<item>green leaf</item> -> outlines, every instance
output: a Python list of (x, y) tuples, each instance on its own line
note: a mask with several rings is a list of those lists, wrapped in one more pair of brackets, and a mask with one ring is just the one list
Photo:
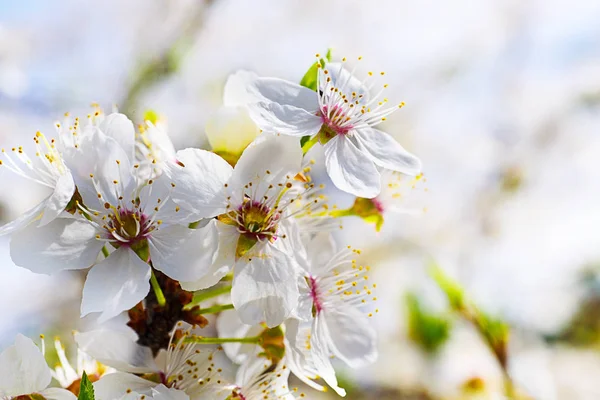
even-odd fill
[[(308, 70), (300, 81), (300, 85), (308, 88), (312, 90), (317, 91), (318, 85), (318, 62), (314, 62)], [(331, 62), (331, 48), (329, 48), (326, 54), (325, 59), (321, 58), (319, 61), (323, 66), (327, 62)], [(306, 142), (310, 140), (310, 136), (303, 136), (300, 142), (302, 148)]]
[(331, 49), (328, 49), (325, 59), (321, 58), (318, 62), (313, 63), (300, 81), (300, 85), (308, 88), (312, 90), (317, 91), (318, 75), (318, 63), (324, 66), (326, 63), (331, 61)]
[(460, 311), (464, 309), (466, 305), (465, 302), (465, 297), (463, 288), (454, 280), (447, 275), (445, 273), (436, 263), (432, 263), (430, 269), (430, 274), (435, 281), (445, 294), (452, 309), (456, 311)]
[(84, 370), (82, 377), (80, 385), (80, 392), (79, 390), (78, 400), (94, 400), (95, 398), (94, 393), (94, 389), (92, 383), (88, 378), (86, 373)]
[(405, 298), (408, 314), (408, 330), (409, 338), (424, 350), (431, 353), (435, 353), (439, 349), (445, 344), (449, 337), (451, 329), (451, 322), (442, 315), (438, 315), (425, 311), (416, 295), (409, 293)]

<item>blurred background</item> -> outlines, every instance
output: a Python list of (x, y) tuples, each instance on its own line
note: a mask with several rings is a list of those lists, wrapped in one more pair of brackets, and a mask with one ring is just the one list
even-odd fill
[[(6, 148), (28, 143), (37, 130), (53, 134), (53, 123), (66, 112), (85, 117), (94, 101), (108, 111), (115, 105), (137, 123), (150, 108), (166, 119), (175, 147), (207, 146), (203, 128), (208, 117), (222, 104), (222, 87), (228, 75), (241, 68), (298, 82), (314, 60), (314, 54), (332, 48), (334, 59), (362, 57), (370, 69), (386, 71), (389, 100), (408, 103), (381, 126), (423, 160), (425, 177), (409, 192), (420, 213), (386, 215), (381, 232), (359, 218), (348, 218), (336, 241), (362, 249), (378, 287), (378, 314), (372, 320), (380, 335), (380, 358), (376, 364), (360, 370), (339, 369), (350, 399), (504, 399), (508, 380), (515, 398), (553, 400), (600, 399), (600, 2), (592, 0), (455, 0), (451, 2), (390, 0), (140, 0), (95, 2), (79, 0), (0, 0), (0, 143)], [(31, 335), (59, 333), (86, 326), (78, 317), (81, 276), (67, 272), (54, 276), (37, 275), (11, 264), (7, 238), (0, 238), (0, 349), (13, 342), (16, 331)], [(1, 169), (0, 214), (3, 224), (38, 202), (44, 196), (37, 187)], [(451, 304), (431, 273), (432, 263), (461, 286), (470, 304), (486, 317), (483, 328)], [(499, 326), (501, 341), (494, 349), (484, 330)], [(342, 208), (351, 205), (353, 200), (331, 190), (333, 200)], [(330, 398), (307, 390), (310, 398)]]

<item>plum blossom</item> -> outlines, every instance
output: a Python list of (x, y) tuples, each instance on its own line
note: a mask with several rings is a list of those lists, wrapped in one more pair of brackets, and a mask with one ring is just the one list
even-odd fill
[(59, 136), (59, 145), (54, 139), (48, 140), (44, 134), (37, 132), (34, 138), (35, 148), (35, 156), (32, 160), (20, 146), (9, 151), (2, 149), (2, 157), (0, 161), (0, 165), (25, 178), (33, 181), (52, 190), (51, 194), (38, 204), (14, 221), (0, 227), (0, 234), (9, 234), (27, 225), (33, 221), (39, 219), (38, 226), (44, 226), (56, 218), (59, 214), (63, 212), (71, 200), (75, 192), (75, 184), (72, 174), (63, 157), (63, 150), (67, 145), (62, 135)]
[[(30, 225), (13, 235), (11, 242), (11, 256), (14, 262), (35, 272), (49, 274), (66, 269), (83, 269), (94, 265), (88, 274), (83, 291), (81, 313), (101, 312), (100, 321), (106, 320), (132, 307), (144, 298), (150, 289), (149, 281), (151, 274), (150, 260), (153, 267), (178, 280), (193, 280), (202, 276), (211, 265), (217, 244), (217, 235), (214, 222), (199, 229), (192, 229), (178, 223), (186, 221), (185, 215), (169, 198), (171, 187), (165, 177), (139, 183), (135, 173), (138, 164), (131, 165), (130, 158), (133, 154), (133, 130), (130, 142), (119, 134), (128, 132), (114, 132), (125, 146), (98, 129), (80, 138), (78, 148), (87, 159), (86, 165), (79, 165), (77, 184), (80, 200), (76, 201), (77, 214), (67, 214), (41, 227)], [(97, 255), (103, 248), (106, 258), (96, 264)]]
[(288, 137), (263, 135), (246, 148), (233, 170), (222, 158), (208, 152), (189, 148), (177, 153), (177, 162), (171, 168), (171, 177), (175, 186), (171, 197), (183, 209), (199, 218), (218, 216), (217, 226), (220, 240), (218, 262), (214, 264), (215, 273), (211, 282), (182, 283), (182, 287), (188, 289), (200, 289), (214, 283), (228, 272), (228, 267), (233, 266), (234, 272), (232, 293), (232, 302), (246, 324), (265, 322), (270, 327), (278, 325), (291, 314), (297, 305), (298, 293), (297, 280), (299, 268), (296, 257), (303, 249), (295, 216), (300, 210), (292, 210), (291, 204), (310, 193), (315, 185), (307, 184), (301, 172), (302, 153), (298, 141)]
[[(292, 400), (296, 399), (295, 390), (289, 388), (288, 381), (290, 371), (285, 363), (281, 363), (273, 364), (262, 358), (252, 358), (238, 369), (236, 376), (236, 383), (233, 387), (232, 398), (239, 398), (245, 400)], [(300, 397), (305, 397), (301, 393)]]
[(8, 397), (9, 398), (24, 396), (28, 398), (37, 395), (49, 400), (76, 400), (75, 395), (67, 390), (60, 388), (49, 388), (52, 378), (51, 371), (46, 362), (42, 353), (32, 340), (20, 334), (18, 334), (13, 345), (5, 349), (0, 355), (0, 398)]
[(339, 387), (330, 359), (332, 355), (354, 368), (373, 362), (377, 356), (375, 331), (369, 322), (370, 313), (366, 314), (360, 307), (376, 299), (373, 293), (376, 284), (369, 284), (368, 267), (358, 265), (355, 258), (359, 251), (346, 248), (337, 252), (328, 234), (318, 234), (307, 246), (307, 257), (305, 279), (306, 285), (302, 287), (297, 315), (301, 319), (288, 319), (285, 324), (289, 365), (293, 373), (313, 388), (320, 390), (325, 389), (313, 380), (320, 377), (339, 394), (345, 396), (345, 391)]
[(229, 383), (221, 375), (223, 371), (217, 360), (218, 351), (186, 340), (193, 336), (194, 328), (180, 322), (172, 333), (168, 348), (159, 352), (155, 359), (150, 349), (137, 344), (134, 334), (104, 329), (75, 334), (75, 340), (84, 351), (105, 364), (117, 368), (120, 372), (106, 375), (93, 384), (98, 399), (118, 399), (130, 390), (139, 394), (151, 395), (154, 390), (164, 387), (182, 392), (191, 399), (226, 399)]
[(324, 145), (326, 171), (337, 188), (360, 197), (372, 198), (378, 195), (381, 188), (378, 167), (385, 168), (411, 175), (417, 175), (421, 169), (421, 161), (407, 151), (388, 134), (374, 128), (388, 116), (403, 105), (389, 106), (387, 98), (381, 98), (382, 93), (388, 84), (380, 85), (381, 90), (372, 98), (369, 93), (369, 89), (377, 85), (370, 81), (374, 75), (371, 71), (365, 80), (361, 81), (341, 63), (328, 63), (318, 68), (318, 88), (317, 92), (288, 81), (276, 78), (256, 78), (249, 89), (259, 101), (251, 106), (251, 115), (261, 129), (297, 137), (310, 136), (310, 144), (318, 142)]

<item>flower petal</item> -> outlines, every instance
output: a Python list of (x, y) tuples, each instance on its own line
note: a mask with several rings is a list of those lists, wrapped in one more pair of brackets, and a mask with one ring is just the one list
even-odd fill
[(306, 250), (308, 257), (309, 271), (314, 275), (321, 276), (328, 272), (328, 265), (336, 253), (335, 248), (335, 243), (330, 232), (320, 232), (315, 235), (306, 246)]
[(321, 128), (324, 120), (314, 112), (310, 112), (303, 109), (288, 105), (283, 105), (272, 102), (259, 102), (261, 103), (252, 104), (248, 106), (251, 117), (259, 128), (266, 132), (273, 132), (296, 137), (309, 136), (317, 134)]
[[(344, 68), (342, 63), (327, 63), (325, 68), (319, 70), (319, 86), (320, 90), (325, 90), (327, 86), (327, 78), (331, 77), (331, 83), (329, 83), (329, 87), (334, 87), (347, 96), (356, 93), (355, 98), (358, 98), (361, 103), (366, 103), (369, 99), (369, 90), (361, 81), (351, 74), (348, 70)], [(325, 73), (326, 70), (329, 73)]]
[(150, 395), (152, 390), (157, 384), (154, 382), (138, 377), (132, 374), (118, 372), (102, 376), (98, 381), (93, 383), (95, 398), (99, 400), (113, 400), (122, 398), (126, 394), (128, 390), (141, 394)]
[(161, 384), (152, 389), (152, 398), (155, 400), (189, 400), (189, 396), (183, 391), (178, 389), (168, 388), (165, 385)]
[(133, 251), (125, 247), (121, 247), (115, 251), (107, 258), (95, 266), (89, 272), (84, 287), (81, 308), (81, 315), (84, 316), (92, 312), (103, 312), (98, 321), (103, 322), (134, 306), (146, 296), (150, 289), (149, 281), (150, 277), (150, 266), (142, 261)]
[(43, 396), (44, 399), (49, 400), (76, 400), (77, 398), (73, 393), (65, 389), (59, 388), (48, 388), (38, 393)]
[[(293, 319), (288, 319), (285, 324), (286, 328), (286, 336), (289, 346), (285, 346), (289, 351), (287, 360), (291, 370), (298, 378), (313, 388), (320, 391), (326, 391), (325, 387), (313, 381), (320, 377), (341, 396), (346, 396), (346, 391), (338, 386), (334, 370), (330, 360), (330, 356), (327, 352), (323, 342), (315, 339), (315, 323), (312, 329), (304, 325), (300, 325), (300, 321)], [(309, 341), (310, 347), (306, 346)]]
[(40, 350), (32, 340), (18, 333), (14, 344), (5, 349), (0, 355), (0, 393), (4, 396), (16, 396), (29, 394), (43, 390), (48, 386), (51, 380), (51, 372)]
[(218, 247), (218, 232), (215, 226), (216, 222), (213, 218), (204, 228), (192, 229), (178, 225), (158, 229), (148, 241), (153, 266), (171, 278), (178, 281), (193, 281), (205, 277), (213, 263)]
[(319, 109), (318, 100), (318, 96), (316, 92), (300, 85), (278, 78), (258, 78), (253, 80), (249, 87), (249, 91), (259, 98), (266, 102), (273, 102), (283, 106), (291, 106), (305, 110), (313, 114)]
[(223, 104), (226, 106), (243, 106), (257, 101), (255, 96), (249, 92), (250, 85), (259, 77), (254, 72), (243, 70), (239, 70), (229, 76), (224, 87)]
[(28, 225), (33, 221), (40, 218), (46, 205), (47, 199), (44, 200), (29, 210), (24, 213), (16, 219), (0, 227), (0, 236), (10, 234)]
[(151, 349), (140, 345), (125, 332), (121, 332), (114, 330), (103, 329), (84, 332), (78, 332), (73, 335), (79, 349), (101, 363), (125, 372), (138, 373), (149, 373), (156, 372), (160, 369), (156, 365)]
[(296, 307), (298, 303), (299, 292), (297, 287), (296, 264), (293, 258), (267, 244), (257, 245), (237, 262), (235, 268), (232, 291), (231, 292), (232, 302), (238, 312), (242, 322), (249, 325), (265, 322), (268, 327), (274, 327), (282, 323)]
[(104, 243), (96, 239), (97, 230), (89, 222), (71, 218), (59, 218), (39, 228), (32, 224), (13, 234), (10, 244), (10, 254), (14, 263), (37, 273), (51, 274), (66, 269), (86, 269), (94, 263)]
[(333, 311), (322, 311), (323, 321), (326, 326), (326, 333), (330, 336), (329, 345), (334, 354), (343, 361), (347, 363), (350, 367), (355, 368), (374, 362), (377, 358), (376, 337), (376, 333), (369, 321), (359, 310), (350, 307)]
[(276, 184), (282, 183), (288, 175), (295, 176), (301, 169), (302, 155), (302, 151), (298, 140), (290, 137), (270, 135), (263, 135), (258, 138), (249, 146), (245, 149), (237, 163), (230, 180), (230, 188), (242, 188), (251, 182), (256, 186), (253, 187), (256, 198), (261, 198), (268, 188), (271, 183)]
[(113, 138), (122, 148), (131, 160), (133, 160), (135, 148), (135, 129), (133, 123), (124, 114), (116, 113), (111, 113), (105, 117), (99, 127), (102, 132), (107, 136)]
[(224, 187), (232, 174), (232, 167), (218, 155), (204, 150), (190, 148), (177, 152), (177, 163), (170, 163), (167, 172), (175, 186), (172, 192), (172, 199), (182, 207), (195, 214), (199, 218), (213, 217), (224, 212), (226, 203)]
[(46, 201), (44, 212), (40, 221), (39, 226), (45, 225), (57, 218), (65, 209), (72, 198), (75, 191), (75, 184), (72, 176), (70, 173), (62, 174), (57, 181), (53, 192)]
[(358, 148), (376, 164), (381, 167), (413, 176), (421, 173), (421, 162), (418, 158), (407, 151), (394, 139), (388, 134), (373, 128), (362, 128), (355, 131), (354, 136), (357, 142)]
[(259, 134), (260, 130), (250, 116), (246, 107), (240, 106), (223, 106), (216, 110), (216, 112), (210, 116), (205, 126), (206, 136), (213, 150), (219, 152), (225, 152), (239, 155)]
[(371, 159), (361, 153), (361, 152), (345, 135), (337, 135), (324, 146), (326, 168), (328, 174), (335, 186), (341, 190), (359, 197), (372, 198), (378, 195), (381, 189), (380, 182), (380, 175)]
[[(216, 321), (216, 326), (219, 337), (225, 338), (230, 337), (251, 337), (259, 335), (265, 328), (260, 325), (253, 326), (242, 323), (236, 310), (226, 310), (219, 314)], [(248, 358), (252, 354), (256, 351), (256, 345), (247, 343), (223, 343), (222, 346), (229, 359), (235, 363), (240, 364), (244, 363)]]

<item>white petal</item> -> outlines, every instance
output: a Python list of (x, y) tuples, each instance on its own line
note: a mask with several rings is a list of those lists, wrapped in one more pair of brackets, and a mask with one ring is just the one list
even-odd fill
[(74, 338), (79, 348), (94, 359), (106, 365), (117, 369), (121, 371), (135, 373), (150, 373), (158, 371), (152, 352), (148, 347), (139, 345), (131, 336), (124, 332), (120, 332), (115, 330), (102, 329), (82, 333), (78, 332), (74, 334)]
[(153, 233), (152, 238), (148, 240), (153, 266), (171, 278), (178, 281), (193, 281), (204, 277), (209, 271), (213, 263), (218, 247), (218, 233), (215, 225), (216, 221), (212, 219), (205, 227), (197, 229), (190, 229), (186, 227), (177, 225), (159, 229)]
[(102, 156), (96, 149), (94, 132), (98, 129), (90, 127), (91, 131), (79, 137), (79, 143), (78, 147), (68, 147), (63, 154), (64, 162), (69, 168), (78, 191), (83, 199), (83, 203), (91, 207), (96, 207), (98, 204), (97, 191), (94, 187), (92, 180), (90, 179), (90, 175), (95, 173), (95, 167), (98, 162), (98, 157)]
[(318, 133), (323, 123), (322, 118), (314, 112), (310, 112), (303, 109), (288, 105), (281, 105), (277, 103), (259, 102), (261, 103), (252, 104), (248, 106), (251, 118), (254, 120), (258, 127), (266, 132), (273, 132), (298, 137), (314, 135)]
[(55, 189), (51, 196), (47, 199), (43, 215), (38, 226), (42, 226), (47, 224), (59, 216), (65, 209), (72, 197), (75, 191), (75, 184), (70, 173), (62, 174), (57, 181)]
[(116, 140), (123, 149), (130, 159), (133, 159), (135, 147), (135, 131), (133, 123), (124, 114), (116, 113), (111, 113), (105, 117), (99, 127), (102, 132), (108, 136)]
[(311, 340), (310, 338), (312, 362), (319, 374), (328, 385), (335, 390), (338, 395), (342, 396), (346, 396), (346, 391), (338, 386), (336, 375), (330, 360), (330, 356), (328, 347), (328, 334), (327, 327), (319, 316), (316, 317), (313, 322)]
[[(108, 202), (114, 205), (119, 204), (119, 195), (125, 196), (132, 193), (136, 184), (132, 171), (129, 155), (116, 140), (97, 130), (91, 136), (89, 142), (83, 141), (80, 144), (80, 148), (84, 157), (90, 157), (90, 161), (95, 161), (93, 175), (98, 190), (103, 196), (101, 200), (84, 198), (85, 203), (93, 208), (101, 203)], [(93, 148), (84, 148), (84, 144), (87, 146)], [(87, 181), (91, 180), (88, 174)], [(83, 176), (83, 180), (87, 179)], [(124, 199), (127, 201), (132, 199)]]
[(180, 281), (180, 285), (184, 290), (191, 291), (202, 290), (214, 285), (230, 272), (235, 262), (234, 257), (236, 247), (239, 234), (234, 226), (227, 225), (216, 220), (216, 227), (219, 237), (219, 243), (217, 253), (214, 262), (203, 277), (197, 280), (188, 282)]
[(255, 197), (261, 198), (263, 193), (266, 191), (270, 183), (276, 184), (282, 183), (286, 175), (294, 176), (301, 170), (302, 152), (298, 139), (282, 136), (263, 135), (258, 138), (249, 146), (245, 149), (237, 163), (231, 177), (230, 184), (233, 188), (240, 188), (253, 181)]
[(184, 391), (171, 388), (167, 388), (165, 385), (161, 384), (156, 387), (152, 389), (152, 398), (155, 400), (189, 400), (189, 397)]
[(96, 265), (89, 271), (84, 287), (81, 308), (81, 315), (84, 316), (92, 312), (102, 312), (98, 322), (103, 322), (134, 306), (146, 296), (150, 289), (149, 281), (151, 272), (149, 265), (145, 263), (130, 249), (121, 246), (106, 259)]
[(228, 274), (232, 267), (226, 266), (220, 266), (213, 264), (208, 270), (205, 276), (201, 278), (194, 281), (180, 281), (181, 289), (188, 291), (195, 291), (199, 290), (206, 289), (216, 284), (224, 277)]
[(47, 199), (44, 200), (29, 210), (24, 213), (16, 219), (0, 227), (0, 236), (10, 234), (28, 225), (33, 221), (40, 218), (46, 205)]
[(232, 302), (239, 314), (240, 318), (245, 324), (252, 325), (264, 322), (270, 327), (275, 327), (283, 322), (297, 306), (299, 294), (297, 284), (296, 263), (291, 257), (269, 245), (255, 245), (253, 249), (237, 262), (235, 268), (232, 291), (231, 292)]
[[(290, 351), (287, 355), (290, 368), (296, 376), (308, 385), (319, 391), (324, 391), (324, 387), (313, 381), (317, 376), (321, 378), (341, 396), (346, 396), (346, 391), (338, 386), (334, 370), (330, 360), (330, 356), (326, 349), (326, 344), (314, 338), (319, 336), (318, 331), (319, 329), (315, 319), (312, 329), (301, 324), (298, 320), (288, 319), (286, 322), (286, 338), (290, 347), (285, 347)], [(310, 341), (310, 347), (307, 349), (307, 341)]]
[[(223, 338), (234, 337), (251, 337), (259, 334), (265, 329), (260, 325), (253, 326), (242, 323), (236, 310), (226, 310), (219, 314), (216, 321), (216, 326), (219, 337)], [(222, 346), (229, 359), (235, 363), (240, 364), (246, 361), (251, 354), (255, 352), (256, 348), (256, 344), (234, 343), (223, 343)]]
[(99, 241), (95, 237), (97, 231), (91, 224), (86, 221), (70, 218), (59, 218), (42, 227), (36, 227), (34, 223), (12, 235), (10, 246), (10, 254), (14, 263), (37, 273), (49, 274), (66, 269), (86, 269), (94, 263), (104, 243)]
[(206, 124), (205, 129), (207, 138), (213, 150), (226, 152), (234, 154), (239, 154), (259, 135), (260, 130), (255, 123), (250, 117), (247, 108), (240, 106), (223, 106), (216, 110), (216, 112), (210, 116)]
[(40, 393), (44, 398), (48, 400), (76, 400), (77, 398), (73, 393), (65, 389), (59, 388), (48, 388), (40, 392)]
[(324, 146), (327, 172), (335, 186), (341, 190), (359, 197), (372, 198), (378, 195), (381, 189), (380, 182), (380, 175), (373, 162), (365, 155), (346, 137), (342, 135), (337, 135)]
[(181, 166), (177, 163), (170, 163), (167, 172), (175, 186), (172, 192), (172, 199), (182, 207), (194, 213), (199, 218), (213, 217), (224, 212), (226, 203), (224, 188), (232, 173), (232, 167), (218, 155), (204, 150), (190, 148), (177, 152), (177, 161), (185, 166)]
[(316, 92), (300, 85), (284, 80), (277, 78), (256, 78), (248, 89), (259, 98), (263, 99), (267, 102), (273, 102), (281, 105), (285, 105), (306, 110), (313, 114), (319, 109), (318, 100), (318, 96)]
[(421, 163), (419, 159), (407, 151), (395, 140), (388, 134), (373, 128), (363, 128), (355, 131), (354, 137), (356, 138), (359, 149), (370, 158), (373, 162), (381, 167), (413, 176), (421, 173)]
[(330, 232), (320, 232), (315, 235), (306, 246), (306, 250), (308, 255), (309, 271), (314, 275), (320, 276), (325, 274), (328, 270), (327, 266), (334, 256), (336, 251), (334, 240)]
[(356, 368), (373, 362), (377, 359), (376, 337), (376, 333), (367, 317), (358, 310), (347, 306), (346, 308), (333, 311), (323, 311), (322, 314), (330, 339), (329, 345), (335, 355), (351, 367)]
[(93, 383), (95, 399), (100, 400), (114, 400), (122, 398), (127, 393), (128, 389), (134, 392), (141, 394), (150, 395), (153, 387), (157, 386), (156, 382), (152, 382), (128, 373), (122, 373), (118, 372), (102, 376), (98, 381)]
[(249, 92), (249, 88), (253, 81), (259, 77), (254, 72), (242, 70), (239, 70), (229, 76), (224, 87), (223, 104), (226, 106), (242, 106), (257, 101), (255, 96)]
[[(327, 85), (326, 81), (327, 77), (331, 77), (331, 82), (329, 86), (334, 86), (348, 96), (353, 93), (356, 93), (362, 103), (366, 103), (369, 98), (369, 93), (368, 89), (361, 81), (351, 74), (348, 70), (344, 68), (342, 63), (327, 63), (326, 68), (319, 70), (319, 85), (322, 91)], [(324, 74), (324, 70), (328, 70), (328, 74)]]
[(8, 396), (15, 396), (29, 394), (43, 390), (48, 386), (51, 380), (51, 372), (39, 348), (34, 344), (32, 340), (18, 333), (14, 344), (5, 349), (0, 355), (0, 394)]

